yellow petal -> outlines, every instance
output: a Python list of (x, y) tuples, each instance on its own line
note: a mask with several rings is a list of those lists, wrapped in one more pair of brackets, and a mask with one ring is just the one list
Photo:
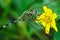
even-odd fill
[(35, 22), (40, 22), (44, 20), (42, 20), (35, 20)]
[(51, 9), (47, 9), (46, 14), (46, 15), (51, 17), (52, 15), (52, 10)]
[(42, 21), (41, 24), (44, 26), (42, 27), (46, 27), (46, 22)]
[(44, 13), (42, 14), (38, 17), (37, 17), (35, 21), (37, 22), (41, 22), (45, 17), (44, 15), (46, 14)]
[(43, 13), (38, 17), (41, 18), (45, 18), (45, 13)]
[(51, 15), (52, 12), (52, 9), (49, 8), (48, 11)]
[(47, 10), (47, 15), (52, 16), (52, 10), (50, 9)]
[(46, 14), (47, 11), (47, 6), (43, 6), (43, 9)]
[(51, 16), (52, 16), (52, 10), (51, 9), (46, 7), (47, 6), (43, 6), (43, 9), (46, 14), (46, 15)]
[(50, 28), (50, 24), (47, 24), (45, 29), (45, 33), (48, 34), (49, 34)]
[(58, 32), (58, 30), (56, 26), (55, 20), (52, 20), (51, 25), (52, 28), (57, 32)]
[(55, 13), (52, 15), (53, 19), (56, 19), (57, 17), (56, 13)]

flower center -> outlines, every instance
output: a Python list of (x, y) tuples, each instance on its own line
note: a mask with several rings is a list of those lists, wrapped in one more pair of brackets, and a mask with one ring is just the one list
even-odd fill
[(51, 23), (51, 18), (50, 17), (45, 15), (45, 17), (44, 21), (47, 23)]

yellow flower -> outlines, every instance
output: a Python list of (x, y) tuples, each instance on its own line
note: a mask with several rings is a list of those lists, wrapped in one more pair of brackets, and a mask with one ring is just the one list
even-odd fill
[(41, 23), (45, 28), (45, 33), (48, 34), (49, 34), (50, 28), (53, 28), (57, 33), (58, 31), (58, 29), (57, 29), (55, 20), (57, 17), (56, 13), (53, 13), (52, 15), (52, 10), (51, 9), (46, 7), (47, 6), (43, 6), (44, 13), (42, 13), (38, 18), (37, 17), (35, 21), (37, 22), (41, 22)]

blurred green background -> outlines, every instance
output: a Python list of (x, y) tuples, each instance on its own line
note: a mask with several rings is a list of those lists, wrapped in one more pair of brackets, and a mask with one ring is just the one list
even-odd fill
[[(58, 17), (56, 21), (57, 21), (57, 26), (59, 31), (57, 34), (54, 30), (54, 34), (52, 35), (48, 38), (48, 36), (43, 33), (43, 34), (39, 32), (39, 29), (41, 29), (40, 27), (38, 30), (39, 25), (38, 27), (34, 22), (30, 21), (31, 22), (27, 21), (29, 22), (23, 21), (19, 21), (18, 23), (14, 24), (11, 25), (6, 28), (7, 29), (0, 30), (0, 40), (60, 40), (60, 0), (0, 0), (0, 26), (2, 26), (6, 24), (12, 20), (9, 18), (17, 19), (22, 15), (24, 11), (28, 10), (29, 8), (33, 8), (37, 10), (39, 14), (43, 12), (42, 6), (43, 7), (45, 5), (52, 9), (54, 13), (55, 12), (56, 13)], [(28, 19), (27, 18), (27, 20), (28, 20)], [(41, 25), (40, 24), (40, 26), (41, 26)], [(30, 29), (30, 27), (31, 27), (31, 28)], [(36, 29), (36, 27), (37, 27), (37, 28)], [(54, 37), (51, 37), (52, 36)]]

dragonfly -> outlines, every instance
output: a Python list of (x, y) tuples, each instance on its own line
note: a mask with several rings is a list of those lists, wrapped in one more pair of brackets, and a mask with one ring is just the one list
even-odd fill
[(22, 15), (16, 20), (12, 20), (8, 23), (2, 26), (0, 26), (0, 30), (2, 30), (9, 26), (9, 25), (19, 22), (20, 20), (24, 20), (24, 16), (26, 15), (31, 16), (36, 15), (37, 11), (38, 10), (33, 9), (29, 9), (29, 10), (24, 11)]

